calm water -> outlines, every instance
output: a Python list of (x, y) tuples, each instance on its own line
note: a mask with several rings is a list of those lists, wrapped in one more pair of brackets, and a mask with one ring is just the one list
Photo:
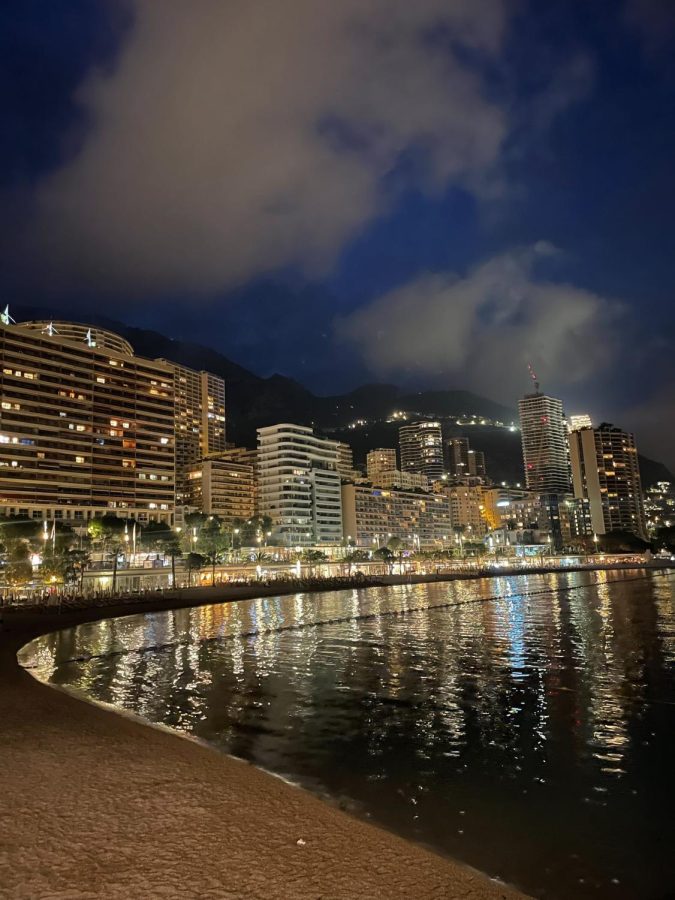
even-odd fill
[(512, 577), (442, 585), (409, 586), (267, 599), (131, 617), (78, 627), (35, 641), (24, 658), (44, 678), (182, 730), (339, 801), (350, 810), (543, 897), (663, 898), (675, 894), (675, 824), (675, 577), (635, 572)]

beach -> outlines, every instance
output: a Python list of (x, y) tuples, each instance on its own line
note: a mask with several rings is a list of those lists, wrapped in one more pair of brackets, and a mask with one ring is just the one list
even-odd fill
[[(0, 793), (0, 896), (10, 898), (121, 898), (176, 897), (345, 898), (386, 896), (392, 898), (516, 898), (522, 894), (454, 861), (443, 858), (356, 818), (273, 776), (177, 734), (148, 725), (40, 683), (16, 664), (16, 651), (36, 634), (84, 619), (82, 611), (0, 632), (0, 759), (3, 784)], [(107, 614), (99, 610), (89, 612), (92, 619)]]

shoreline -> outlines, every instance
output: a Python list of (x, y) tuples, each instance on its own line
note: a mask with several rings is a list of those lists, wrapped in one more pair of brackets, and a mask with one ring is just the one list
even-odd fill
[[(194, 740), (41, 683), (18, 664), (16, 653), (38, 635), (87, 621), (188, 606), (200, 606), (264, 595), (252, 584), (243, 589), (201, 588), (198, 599), (167, 597), (115, 607), (44, 613), (5, 623), (0, 635), (0, 759), (4, 783), (0, 796), (0, 817), (11, 824), (0, 844), (0, 898), (73, 897), (199, 897), (332, 898), (374, 897), (383, 892), (389, 897), (516, 898), (524, 894), (456, 861), (443, 857), (354, 816), (279, 777)], [(411, 584), (409, 578), (393, 576), (391, 583)], [(412, 582), (455, 580), (430, 576)], [(279, 585), (263, 593), (279, 595)]]

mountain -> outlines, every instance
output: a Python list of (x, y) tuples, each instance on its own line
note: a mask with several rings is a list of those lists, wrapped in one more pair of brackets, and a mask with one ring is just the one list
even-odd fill
[[(81, 321), (114, 331), (127, 339), (139, 355), (151, 358), (164, 358), (195, 369), (207, 370), (224, 378), (227, 386), (227, 427), (229, 440), (242, 445), (255, 446), (256, 428), (284, 421), (315, 426), (335, 439), (347, 441), (353, 448), (356, 463), (363, 465), (368, 450), (377, 447), (397, 447), (400, 420), (387, 421), (396, 410), (406, 412), (408, 416), (436, 417), (442, 420), (446, 437), (467, 436), (473, 449), (485, 452), (487, 471), (495, 481), (519, 482), (523, 477), (520, 432), (492, 425), (458, 425), (455, 420), (473, 416), (508, 425), (518, 419), (515, 411), (499, 403), (465, 390), (407, 392), (392, 384), (368, 384), (342, 395), (317, 396), (295, 380), (278, 374), (263, 378), (235, 363), (214, 349), (190, 342), (173, 339), (153, 330), (136, 328), (101, 315), (60, 310), (58, 314), (46, 308), (24, 307), (17, 310), (19, 319), (59, 319)], [(640, 456), (640, 465), (644, 487), (661, 480), (675, 481), (675, 477), (662, 463)]]

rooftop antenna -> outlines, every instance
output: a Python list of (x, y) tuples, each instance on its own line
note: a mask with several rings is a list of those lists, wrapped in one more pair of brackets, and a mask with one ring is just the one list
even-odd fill
[(7, 304), (4, 310), (0, 315), (0, 321), (5, 325), (16, 324), (16, 320), (12, 317), (9, 311), (9, 305)]
[(532, 365), (528, 363), (528, 370), (531, 378), (534, 384), (536, 394), (540, 392), (540, 384), (537, 376), (533, 369)]

